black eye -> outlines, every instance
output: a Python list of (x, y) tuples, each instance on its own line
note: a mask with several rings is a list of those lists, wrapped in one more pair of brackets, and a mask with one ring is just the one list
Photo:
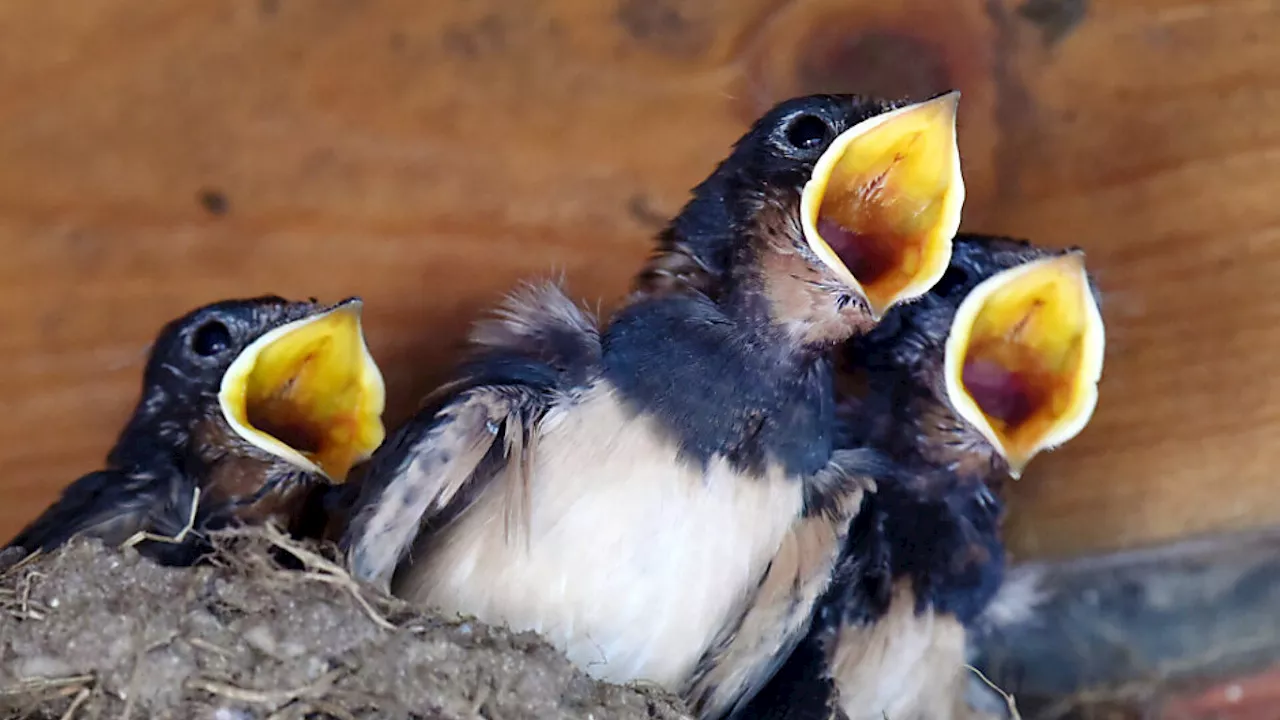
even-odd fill
[(810, 150), (815, 149), (821, 146), (832, 137), (833, 132), (826, 122), (817, 116), (805, 114), (797, 117), (792, 120), (786, 131), (786, 138), (788, 143), (797, 149)]
[(191, 344), (193, 350), (201, 356), (210, 357), (226, 351), (231, 346), (231, 335), (226, 325), (219, 321), (209, 321), (197, 329), (192, 337)]

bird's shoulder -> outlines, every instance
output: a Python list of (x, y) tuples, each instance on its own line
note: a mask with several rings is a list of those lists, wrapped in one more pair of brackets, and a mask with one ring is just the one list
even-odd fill
[(599, 367), (602, 353), (600, 328), (596, 316), (570, 299), (559, 282), (527, 283), (508, 295), (493, 315), (476, 323), (469, 336), (470, 360), (459, 374), (474, 383), (497, 384), (506, 382), (544, 384), (551, 380), (562, 387), (587, 382)]
[(510, 295), (491, 317), (474, 325), (467, 358), (455, 371), (452, 378), (428, 395), (412, 418), (390, 435), (366, 466), (343, 538), (355, 574), (365, 579), (388, 583), (392, 571), (423, 527), (445, 525), (472, 502), (476, 496), (530, 438), (532, 430), (557, 401), (589, 386), (599, 374), (601, 351), (600, 334), (594, 317), (569, 299), (557, 283), (526, 284)]
[(522, 409), (543, 410), (556, 396), (588, 385), (599, 373), (601, 361), (601, 339), (596, 317), (567, 297), (559, 282), (527, 283), (508, 295), (492, 316), (475, 323), (468, 338), (467, 355), (448, 379), (425, 397), (412, 417), (392, 434), (374, 456), (365, 475), (372, 477), (383, 476), (415, 452), (423, 438), (466, 411), (467, 407), (487, 406), (488, 421), (500, 423), (502, 414)]
[[(80, 535), (95, 537), (110, 545), (119, 545), (140, 531), (162, 537), (175, 537), (191, 522), (195, 481), (174, 462), (158, 461), (150, 467), (112, 468), (90, 472), (68, 485), (51, 505), (8, 543), (8, 547), (20, 547), (29, 552), (38, 550), (49, 551)], [(193, 543), (176, 543), (158, 553), (150, 552), (153, 543), (144, 543), (138, 547), (145, 553), (166, 562), (183, 563), (194, 547)]]
[(826, 467), (831, 457), (834, 408), (834, 395), (829, 364), (820, 356), (788, 352), (764, 335), (765, 328), (752, 328), (730, 318), (707, 297), (695, 293), (647, 298), (622, 309), (610, 320), (602, 339), (602, 376), (632, 410), (654, 417), (677, 441), (684, 457), (703, 464), (721, 456), (738, 470), (758, 474), (770, 463), (778, 463), (789, 475), (809, 477)]

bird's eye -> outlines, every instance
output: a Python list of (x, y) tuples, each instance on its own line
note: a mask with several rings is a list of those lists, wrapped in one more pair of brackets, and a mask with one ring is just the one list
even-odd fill
[(787, 128), (786, 133), (787, 142), (794, 147), (803, 150), (812, 150), (820, 147), (833, 136), (833, 132), (825, 121), (815, 115), (805, 114), (793, 119)]
[(230, 332), (226, 325), (219, 321), (214, 320), (204, 324), (193, 334), (191, 342), (192, 349), (201, 356), (210, 357), (226, 351), (231, 346), (231, 337)]

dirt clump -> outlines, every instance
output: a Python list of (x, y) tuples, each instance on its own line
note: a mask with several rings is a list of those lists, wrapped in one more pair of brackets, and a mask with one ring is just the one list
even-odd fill
[(596, 720), (673, 720), (687, 717), (677, 700), (654, 688), (617, 686), (592, 680), (533, 633), (515, 633), (474, 622), (447, 621), (355, 583), (322, 547), (296, 544), (270, 530), (241, 532), (223, 539), (211, 565), (194, 568), (160, 567), (130, 550), (108, 548), (96, 542), (78, 540), (59, 551), (12, 566), (0, 576), (0, 718), (174, 718), (210, 720), (361, 718)]

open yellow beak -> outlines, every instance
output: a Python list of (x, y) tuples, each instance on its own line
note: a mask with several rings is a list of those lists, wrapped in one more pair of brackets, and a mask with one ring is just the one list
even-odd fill
[(978, 428), (1007, 461), (1015, 479), (1038, 452), (1055, 447), (1075, 437), (1089, 422), (1097, 401), (1097, 386), (1102, 370), (1105, 342), (1103, 321), (1086, 273), (1083, 254), (1074, 252), (1010, 268), (982, 282), (967, 296), (958, 309), (946, 344), (945, 379), (949, 399), (962, 418)]
[(381, 418), (385, 402), (384, 380), (367, 347), (361, 325), (362, 301), (353, 298), (315, 315), (278, 327), (259, 338), (234, 360), (222, 380), (218, 399), (224, 416), (236, 433), (256, 446), (337, 483), (342, 483), (353, 466), (369, 457), (386, 436)]
[(921, 296), (937, 283), (948, 266), (953, 238), (958, 229), (965, 194), (955, 129), (959, 92), (955, 91), (928, 101), (899, 108), (861, 122), (838, 136), (819, 160), (801, 198), (801, 221), (810, 249), (847, 284), (864, 296), (877, 320), (893, 305)]

